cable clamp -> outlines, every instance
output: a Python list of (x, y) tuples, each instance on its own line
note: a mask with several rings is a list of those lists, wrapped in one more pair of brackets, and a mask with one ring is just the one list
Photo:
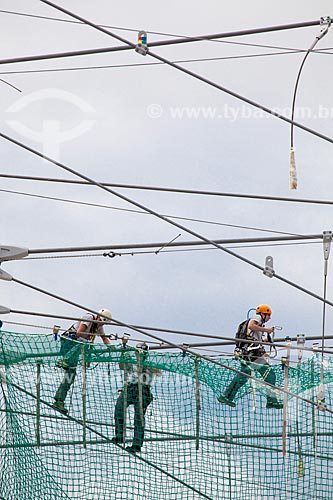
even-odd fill
[(149, 50), (148, 46), (147, 45), (147, 33), (144, 31), (139, 31), (138, 36), (138, 42), (135, 48), (135, 51), (140, 54), (144, 56), (146, 56)]
[(330, 26), (332, 22), (332, 18), (329, 16), (325, 16), (327, 17), (321, 17), (320, 20), (320, 25), (328, 25)]
[(325, 412), (327, 409), (327, 404), (322, 401), (318, 401), (318, 403), (317, 407), (319, 411)]
[(328, 260), (330, 252), (332, 239), (332, 231), (324, 231), (323, 234), (323, 241), (324, 259), (327, 260)]
[(187, 351), (189, 347), (189, 344), (182, 344), (181, 347), (183, 351), (182, 354), (183, 358), (184, 357), (187, 355)]
[(263, 274), (271, 278), (274, 276), (275, 272), (273, 268), (273, 257), (271, 256), (267, 256), (265, 260), (265, 270), (264, 268)]
[(313, 352), (319, 352), (320, 350), (319, 344), (318, 342), (314, 342), (312, 348)]
[(123, 336), (121, 339), (122, 343), (122, 347), (125, 349), (126, 349), (128, 341), (129, 341), (130, 335), (129, 333), (125, 333), (124, 331)]
[(20, 259), (27, 256), (29, 252), (30, 251), (26, 248), (17, 247), (11, 246), (0, 246), (0, 262), (1, 262)]
[(4, 306), (1, 306), (0, 304), (0, 314), (7, 314), (11, 312), (12, 311), (8, 308)]

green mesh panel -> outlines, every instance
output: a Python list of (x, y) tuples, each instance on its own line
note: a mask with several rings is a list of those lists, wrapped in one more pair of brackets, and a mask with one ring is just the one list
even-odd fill
[[(140, 355), (140, 363), (145, 367), (162, 369), (162, 376), (154, 378), (151, 387), (154, 399), (146, 411), (144, 443), (140, 453), (134, 455), (124, 450), (133, 440), (134, 410), (132, 405), (127, 411), (125, 444), (117, 445), (111, 442), (115, 432), (114, 411), (119, 392), (124, 386), (124, 372), (119, 366), (137, 365), (136, 349), (119, 346), (87, 345), (71, 342), (80, 350), (76, 378), (64, 402), (70, 416), (63, 415), (51, 407), (57, 389), (66, 372), (56, 366), (56, 361), (62, 359), (59, 340), (55, 341), (52, 335), (23, 334), (0, 332), (0, 500), (50, 500), (55, 499), (100, 500), (161, 500), (228, 499), (232, 500), (297, 499), (331, 499), (333, 488), (333, 422), (331, 413), (319, 411), (311, 405), (292, 397), (288, 398), (288, 433), (286, 441), (286, 455), (282, 453), (283, 410), (266, 409), (266, 389), (259, 374), (256, 382), (248, 381), (239, 391), (235, 399), (237, 406), (232, 408), (216, 401), (236, 374), (226, 367), (240, 368), (239, 361), (220, 358), (221, 367), (191, 355), (154, 352)], [(289, 368), (288, 390), (315, 402), (320, 378), (321, 357), (315, 356), (294, 368)], [(325, 404), (331, 409), (333, 370), (332, 361), (324, 359)], [(281, 366), (274, 366), (277, 387), (283, 387), (285, 373)]]

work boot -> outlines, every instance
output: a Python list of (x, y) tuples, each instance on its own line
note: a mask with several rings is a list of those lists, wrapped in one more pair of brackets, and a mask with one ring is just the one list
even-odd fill
[(222, 403), (226, 404), (232, 407), (236, 407), (236, 403), (235, 402), (224, 395), (222, 394), (218, 399), (219, 402)]
[(270, 408), (281, 409), (283, 408), (283, 403), (277, 400), (267, 400), (266, 408)]
[(53, 408), (58, 411), (65, 415), (68, 415), (68, 409), (66, 409), (63, 401), (57, 400), (52, 404), (52, 408)]

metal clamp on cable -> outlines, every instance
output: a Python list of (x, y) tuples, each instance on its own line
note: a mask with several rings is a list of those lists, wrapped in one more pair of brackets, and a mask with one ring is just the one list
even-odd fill
[(321, 401), (318, 401), (318, 403), (317, 407), (319, 411), (325, 412), (327, 409), (327, 404)]
[(265, 268), (263, 272), (265, 275), (271, 278), (274, 276), (275, 272), (273, 268), (273, 257), (269, 256), (267, 256), (265, 260)]
[(332, 18), (329, 16), (325, 16), (327, 17), (321, 17), (320, 20), (320, 25), (326, 25), (330, 26), (332, 23)]
[(189, 344), (182, 344), (181, 347), (183, 351), (182, 354), (183, 357), (185, 357), (187, 353), (188, 347), (189, 349)]
[(306, 339), (304, 334), (297, 334), (297, 346), (299, 347), (298, 354), (298, 361), (300, 362), (302, 359), (303, 353), (303, 349), (305, 345), (305, 341)]
[(147, 45), (147, 33), (144, 31), (140, 31), (138, 34), (138, 42), (135, 48), (135, 51), (140, 54), (144, 56), (146, 56), (149, 50), (148, 46)]
[(130, 334), (124, 332), (122, 339), (121, 337), (122, 345), (123, 349), (126, 349), (128, 341), (129, 341), (130, 335)]

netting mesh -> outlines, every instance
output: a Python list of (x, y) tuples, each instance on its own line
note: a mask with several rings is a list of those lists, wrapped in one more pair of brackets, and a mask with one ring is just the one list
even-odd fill
[[(7, 500), (49, 500), (54, 499), (107, 500), (115, 498), (127, 500), (231, 499), (243, 500), (258, 499), (331, 499), (333, 489), (333, 425), (331, 413), (318, 411), (313, 405), (293, 397), (288, 398), (288, 434), (285, 442), (287, 453), (282, 453), (283, 410), (266, 409), (266, 389), (259, 376), (255, 382), (248, 381), (237, 394), (235, 409), (216, 401), (235, 375), (227, 366), (239, 369), (239, 361), (220, 358), (222, 367), (188, 354), (149, 352), (140, 357), (135, 349), (97, 345), (83, 347), (75, 342), (81, 350), (76, 369), (76, 375), (65, 400), (68, 416), (52, 408), (57, 388), (69, 371), (56, 367), (56, 361), (61, 359), (59, 341), (55, 341), (52, 335), (31, 335), (0, 332), (1, 387), (0, 392), (0, 498)], [(144, 442), (139, 453), (133, 454), (124, 449), (135, 441), (135, 405), (130, 405), (124, 414), (126, 431), (123, 442), (116, 444), (111, 441), (115, 434), (114, 412), (129, 366), (137, 366), (138, 361), (143, 370), (153, 368), (162, 370), (162, 375), (154, 377), (150, 390), (154, 398), (146, 410)], [(320, 380), (321, 359), (315, 355), (289, 371), (288, 390), (315, 402)], [(324, 367), (325, 403), (331, 407), (333, 373), (331, 360), (327, 360)], [(275, 366), (276, 385), (283, 388), (284, 372), (281, 366)]]

